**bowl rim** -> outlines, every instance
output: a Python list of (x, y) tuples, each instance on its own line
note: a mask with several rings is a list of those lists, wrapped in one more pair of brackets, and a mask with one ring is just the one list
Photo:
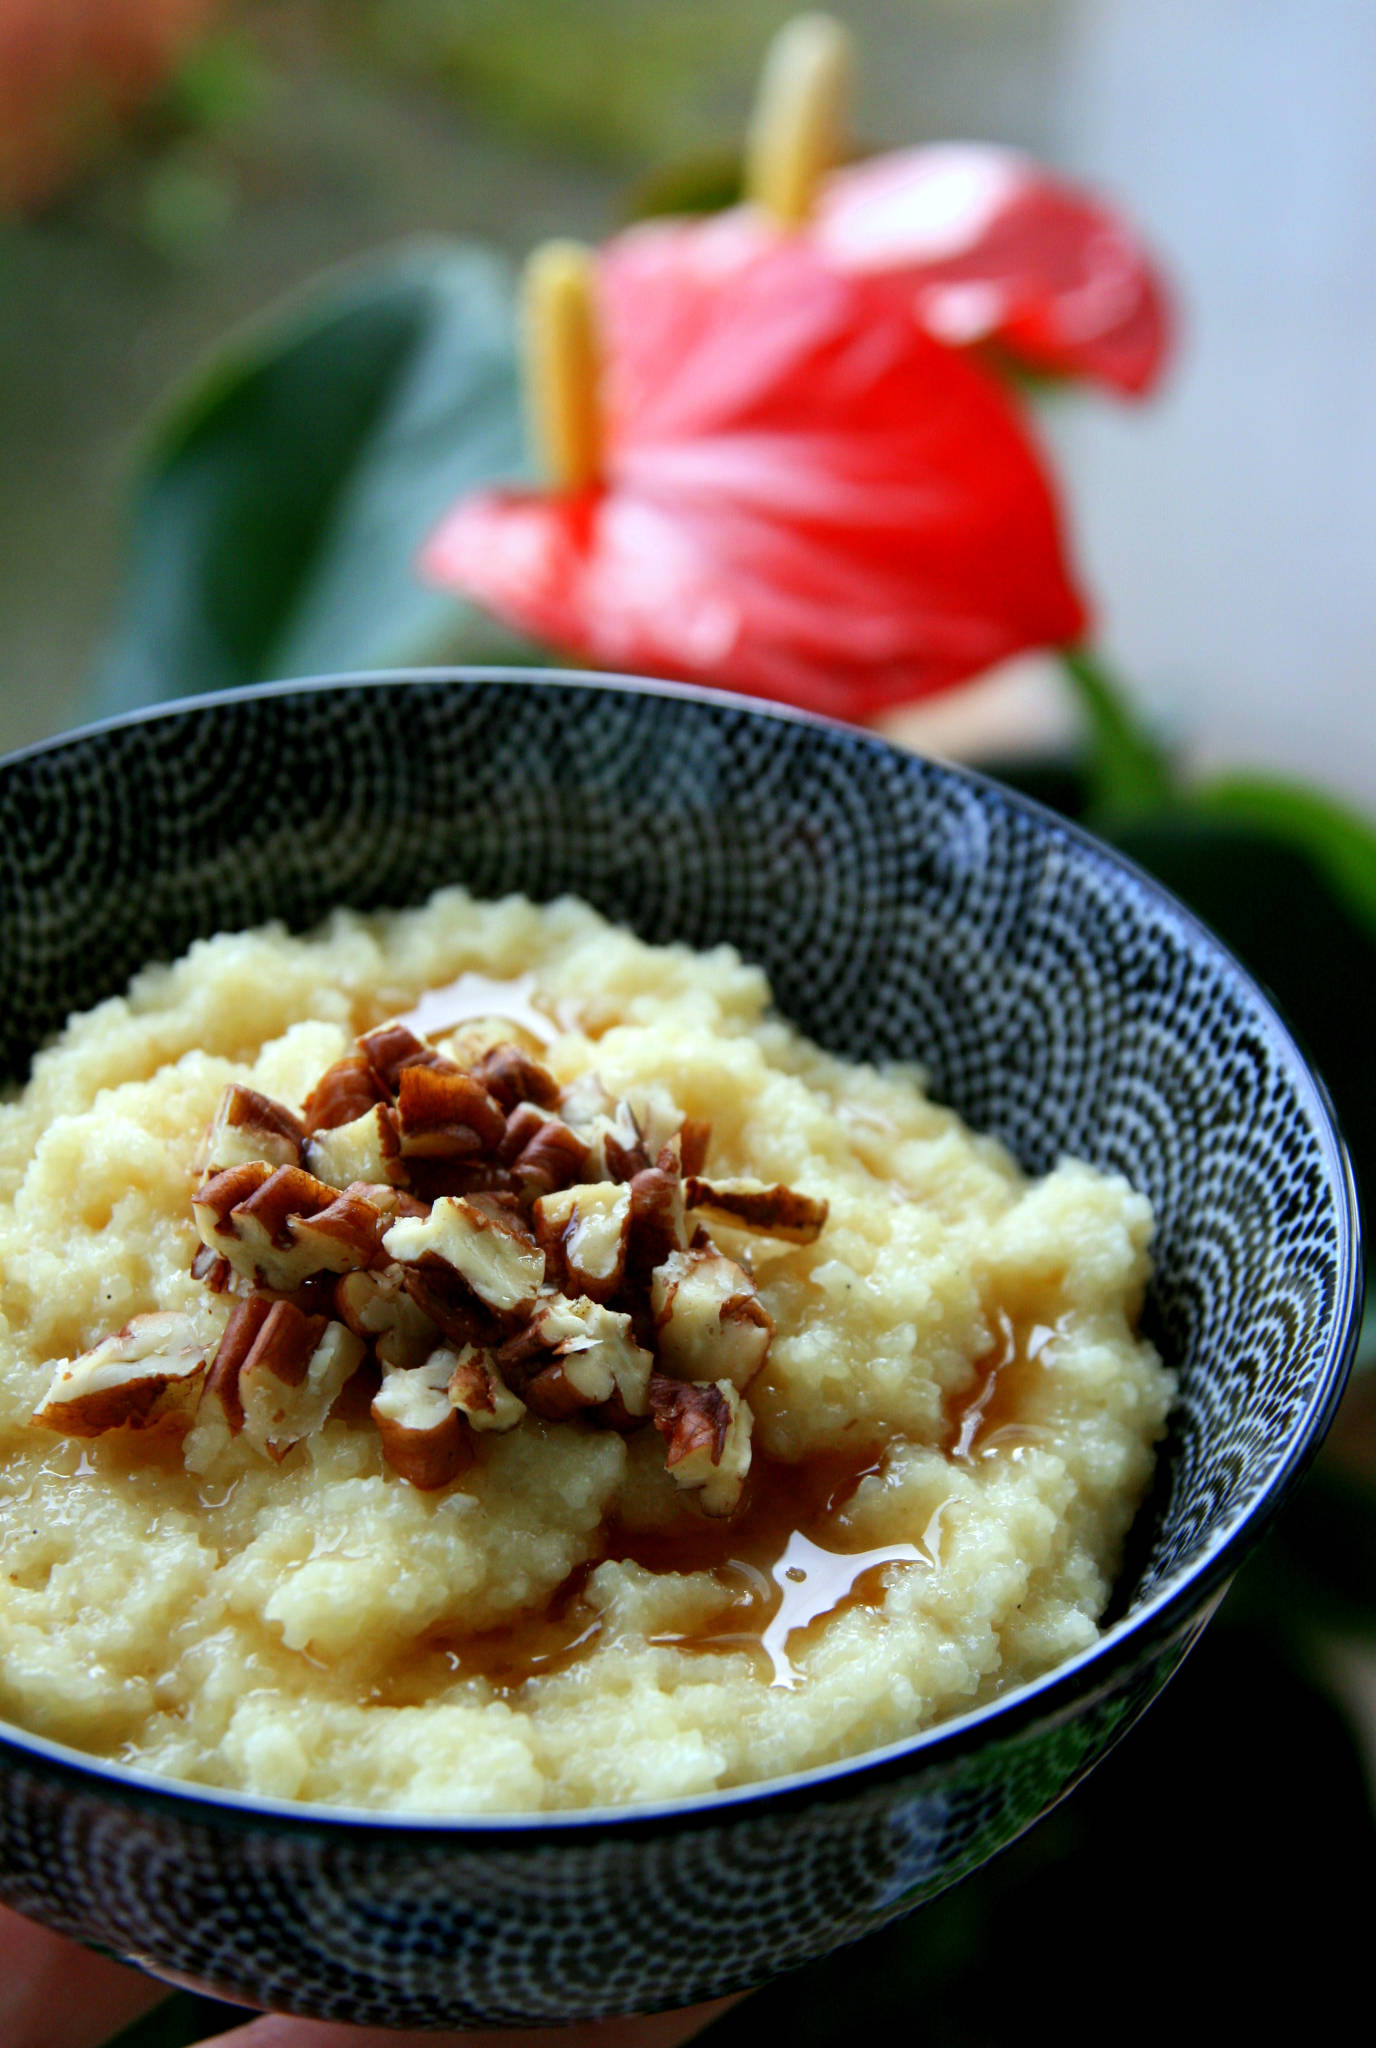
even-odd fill
[[(764, 1806), (806, 1804), (858, 1794), (867, 1784), (922, 1768), (936, 1775), (994, 1736), (1020, 1734), (1031, 1722), (1057, 1723), (1114, 1690), (1119, 1673), (1184, 1636), (1186, 1648), (1222, 1598), (1242, 1556), (1264, 1534), (1314, 1456), (1338, 1406), (1355, 1356), (1364, 1296), (1361, 1219), (1352, 1164), (1328, 1092), (1267, 990), (1200, 918), (1137, 863), (1075, 823), (981, 770), (903, 749), (863, 727), (743, 693), (622, 673), (510, 664), (456, 664), (309, 675), (203, 693), (88, 721), (0, 756), (0, 774), (103, 734), (263, 699), (418, 686), (507, 685), (669, 699), (829, 732), (874, 755), (915, 759), (997, 804), (1023, 813), (1097, 863), (1127, 874), (1140, 890), (1226, 966), (1265, 1020), (1323, 1155), (1336, 1209), (1337, 1269), (1328, 1342), (1312, 1394), (1263, 1487), (1244, 1511), (1211, 1538), (1185, 1571), (1168, 1576), (1139, 1607), (1118, 1617), (1087, 1647), (1004, 1695), (875, 1749), (777, 1777), (714, 1791), (629, 1804), (510, 1814), (409, 1812), (280, 1799), (177, 1779), (90, 1754), (0, 1718), (0, 1768), (25, 1760), (63, 1778), (93, 1779), (114, 1798), (238, 1831), (266, 1823), (285, 1833), (390, 1835), (410, 1844), (428, 1838), (469, 1849), (588, 1832), (626, 1837), (705, 1825)], [(1101, 1666), (1099, 1685), (1083, 1682)]]

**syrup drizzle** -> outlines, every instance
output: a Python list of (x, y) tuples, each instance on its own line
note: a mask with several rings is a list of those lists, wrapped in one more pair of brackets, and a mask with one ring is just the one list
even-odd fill
[[(722, 1602), (699, 1627), (651, 1635), (649, 1644), (691, 1652), (747, 1654), (762, 1663), (772, 1688), (792, 1691), (806, 1681), (791, 1654), (823, 1620), (853, 1606), (882, 1604), (884, 1569), (895, 1564), (932, 1568), (939, 1562), (945, 1501), (939, 1505), (917, 1541), (850, 1550), (834, 1521), (865, 1478), (884, 1469), (885, 1447), (872, 1441), (850, 1452), (831, 1452), (791, 1465), (756, 1452), (745, 1512), (725, 1522), (687, 1512), (672, 1528), (648, 1531), (610, 1524), (600, 1557), (582, 1564), (563, 1583), (544, 1610), (477, 1635), (438, 1634), (422, 1642), (374, 1698), (398, 1705), (429, 1697), (455, 1680), (480, 1678), (508, 1696), (532, 1678), (560, 1673), (589, 1652), (603, 1633), (603, 1618), (587, 1597), (587, 1580), (602, 1561), (632, 1562), (653, 1573), (712, 1573), (721, 1588)], [(975, 1383), (949, 1406), (941, 1447), (953, 1462), (966, 1465), (1009, 1449), (1036, 1431), (1020, 1421), (1029, 1390), (1059, 1332), (1055, 1326), (997, 1312), (993, 1343), (978, 1364)]]
[(995, 1342), (978, 1363), (975, 1383), (949, 1415), (943, 1447), (952, 1460), (969, 1465), (1003, 1447), (1006, 1432), (1019, 1421), (1036, 1369), (1045, 1362), (1044, 1355), (1059, 1333), (1055, 1325), (1016, 1319), (1002, 1308), (994, 1316)]
[(452, 984), (424, 991), (413, 1008), (398, 1019), (422, 1038), (434, 1036), (472, 1019), (491, 1016), (515, 1023), (548, 1046), (559, 1034), (559, 1026), (536, 1004), (536, 976), (531, 972), (512, 979), (493, 979), (473, 971), (462, 973)]

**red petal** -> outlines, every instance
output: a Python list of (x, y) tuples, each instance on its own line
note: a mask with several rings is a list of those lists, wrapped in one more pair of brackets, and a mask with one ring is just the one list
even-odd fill
[(825, 259), (846, 272), (882, 277), (905, 288), (921, 322), (938, 338), (958, 345), (993, 339), (1029, 368), (1090, 378), (1126, 394), (1141, 395), (1154, 384), (1170, 351), (1170, 313), (1165, 285), (1135, 233), (1119, 215), (1014, 153), (980, 145), (949, 144), (882, 155), (832, 175), (823, 186), (811, 234)]
[(830, 272), (799, 238), (777, 244), (738, 217), (728, 223), (653, 225), (610, 244), (601, 269), (610, 419), (606, 489), (576, 498), (486, 493), (459, 506), (426, 548), (424, 570), (538, 637), (604, 665), (701, 680), (852, 718), (952, 685), (1018, 651), (1076, 639), (1086, 617), (1065, 565), (1053, 491), (1007, 395), (980, 365), (932, 341), (884, 289)]

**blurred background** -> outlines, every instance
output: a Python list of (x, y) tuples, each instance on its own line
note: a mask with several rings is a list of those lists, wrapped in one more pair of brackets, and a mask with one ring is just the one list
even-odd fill
[[(418, 233), (472, 236), (517, 259), (547, 234), (606, 235), (670, 165), (711, 162), (736, 147), (767, 38), (792, 10), (775, 0), (0, 0), (0, 751), (90, 715), (129, 542), (128, 482), (145, 417), (228, 333), (328, 266)], [(1182, 347), (1162, 396), (1137, 409), (1083, 395), (1042, 408), (1105, 646), (1146, 721), (1191, 768), (1277, 769), (1349, 801), (1359, 817), (1376, 807), (1376, 121), (1376, 0), (837, 0), (860, 48), (855, 134), (870, 147), (966, 136), (1016, 145), (1119, 202), (1150, 238), (1180, 294)], [(1087, 1787), (995, 1866), (883, 1938), (766, 1992), (711, 2031), (723, 2048), (770, 2024), (806, 2044), (874, 2026), (954, 2044), (1013, 2041), (1054, 1957), (1066, 1965), (1081, 2023), (1158, 2035), (1188, 1991), (1194, 2023), (1267, 2021), (1280, 1994), (1364, 1995), (1376, 1775), (1376, 1379), (1363, 1372), (1321, 1464), (1163, 1703)], [(1371, 1134), (1370, 1019), (1376, 994), (1376, 883), (1367, 840), (1355, 896), (1311, 895), (1309, 869), (1259, 869), (1244, 846), (1226, 880), (1191, 894), (1276, 989), (1337, 1091), (1350, 1131)], [(1050, 665), (1030, 658), (891, 723), (908, 741), (967, 758), (1054, 763), (1074, 751), (1075, 714)], [(231, 2015), (183, 1998), (129, 2036), (129, 2048), (168, 2048), (229, 2024)], [(1195, 851), (1176, 842), (1152, 864), (1190, 894)]]
[[(79, 715), (120, 564), (123, 479), (136, 430), (151, 405), (229, 329), (326, 265), (416, 231), (472, 234), (518, 257), (551, 231), (597, 237), (620, 223), (635, 187), (668, 163), (736, 145), (767, 37), (791, 10), (780, 0), (0, 0), (0, 480), (0, 746), (35, 738)], [(1376, 6), (1361, 0), (841, 0), (860, 47), (855, 133), (873, 146), (965, 136), (1014, 143), (1120, 201), (1161, 252), (1182, 300), (1183, 346), (1162, 398), (1139, 410), (1087, 398), (1049, 410), (1079, 551), (1104, 622), (1104, 640), (1152, 712), (1203, 761), (1282, 766), (1376, 804), (1376, 719), (1368, 715), (1376, 549), (1376, 252)], [(1061, 699), (1024, 674), (933, 708), (937, 741), (957, 745), (979, 719), (1055, 736)], [(85, 58), (35, 60), (27, 16), (86, 24), (70, 41)]]

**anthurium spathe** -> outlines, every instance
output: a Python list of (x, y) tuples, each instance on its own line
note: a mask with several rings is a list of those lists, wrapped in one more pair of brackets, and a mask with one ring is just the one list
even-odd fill
[(845, 271), (883, 279), (906, 297), (916, 318), (934, 335), (957, 346), (995, 342), (1014, 363), (1034, 371), (1088, 379), (1128, 396), (1142, 395), (1153, 387), (1169, 355), (1171, 320), (1165, 285), (1135, 230), (1119, 213), (1013, 151), (984, 145), (951, 143), (890, 152), (832, 172), (818, 182), (808, 229), (824, 259)]
[[(827, 265), (804, 237), (741, 239), (727, 221), (717, 231), (687, 223), (634, 230), (609, 244), (588, 284), (597, 335), (599, 451), (577, 488), (482, 492), (460, 503), (425, 548), (423, 571), (555, 648), (607, 666), (717, 683), (851, 719), (950, 686), (1023, 649), (1067, 644), (1081, 635), (1086, 615), (1068, 568), (1053, 487), (1009, 395), (979, 362), (932, 339), (885, 287)], [(572, 411), (586, 415), (586, 389)]]

